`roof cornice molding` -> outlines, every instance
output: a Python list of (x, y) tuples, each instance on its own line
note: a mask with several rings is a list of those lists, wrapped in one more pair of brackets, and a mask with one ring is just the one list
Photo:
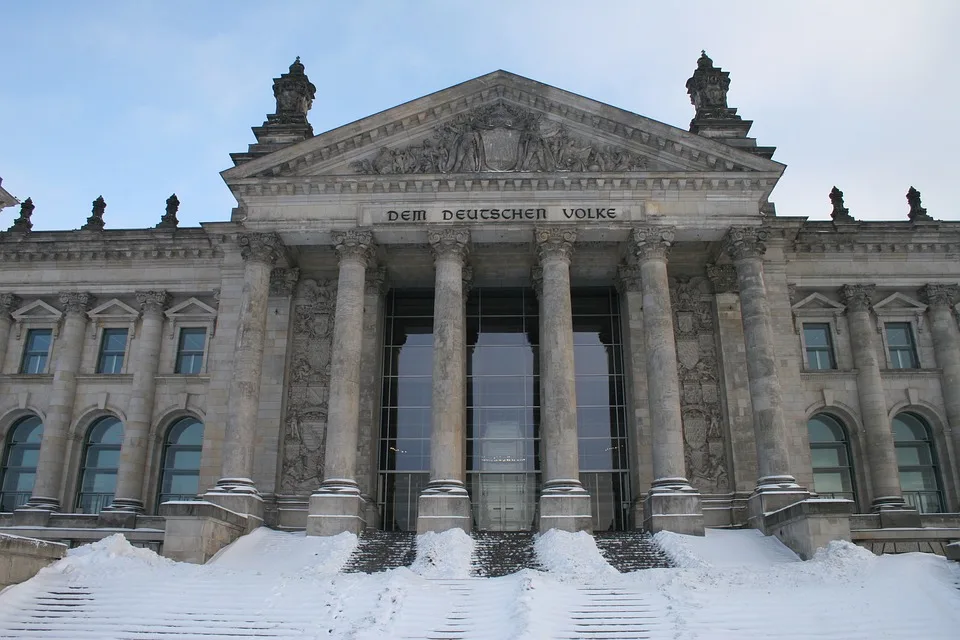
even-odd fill
[(32, 232), (28, 235), (0, 233), (0, 263), (41, 262), (76, 262), (167, 259), (194, 259), (219, 258), (223, 251), (214, 244), (203, 229), (179, 230), (174, 233), (146, 229), (142, 230), (116, 230), (93, 233), (81, 231), (54, 231)]

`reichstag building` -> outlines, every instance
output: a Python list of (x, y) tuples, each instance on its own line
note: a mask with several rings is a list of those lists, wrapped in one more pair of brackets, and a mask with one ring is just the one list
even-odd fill
[(703, 53), (685, 86), (695, 111), (688, 128), (671, 126), (500, 70), (315, 136), (307, 118), (316, 90), (299, 59), (273, 83), (276, 107), (222, 177), (238, 203), (233, 211), (193, 229), (178, 226), (176, 195), (158, 206), (158, 225), (144, 229), (113, 229), (102, 196), (79, 231), (31, 231), (34, 201), (19, 202), (19, 215), (0, 239), (0, 474), (0, 531), (13, 526), (94, 531), (117, 526), (171, 531), (171, 523), (203, 517), (326, 535), (372, 528), (395, 531), (669, 530), (702, 535), (704, 527), (754, 526), (784, 538), (847, 537), (865, 545), (957, 538), (960, 437), (960, 222), (938, 221), (908, 184), (901, 221), (860, 222), (836, 187), (823, 192), (825, 220), (778, 216), (770, 196), (786, 167), (749, 135), (751, 124), (726, 103), (730, 75)]

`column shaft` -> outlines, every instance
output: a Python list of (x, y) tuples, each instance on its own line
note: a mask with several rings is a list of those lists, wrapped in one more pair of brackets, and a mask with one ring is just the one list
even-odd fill
[(854, 364), (857, 369), (857, 387), (862, 421), (864, 425), (866, 457), (870, 472), (872, 500), (871, 507), (874, 511), (889, 508), (903, 508), (904, 504), (900, 487), (898, 466), (878, 355), (874, 345), (875, 326), (870, 314), (871, 297), (874, 285), (846, 285), (841, 290), (841, 295), (847, 307), (847, 318)]
[(472, 516), (465, 484), (465, 408), (465, 338), (464, 261), (469, 240), (469, 231), (454, 228), (429, 232), (428, 238), (435, 257), (435, 277), (433, 341), (431, 459), (430, 482), (421, 495), (418, 506), (418, 532), (437, 531), (458, 528), (468, 531), (472, 529)]
[(318, 490), (311, 496), (307, 530), (309, 535), (335, 535), (344, 531), (359, 532), (363, 527), (362, 500), (356, 478), (356, 467), (359, 425), (360, 367), (362, 352), (362, 330), (366, 268), (372, 256), (372, 234), (368, 231), (354, 229), (334, 234), (334, 241), (339, 257), (339, 270), (333, 341), (323, 480)]
[(741, 313), (747, 357), (747, 366), (757, 452), (759, 476), (757, 490), (772, 489), (798, 488), (794, 477), (790, 472), (782, 391), (778, 374), (769, 307), (763, 273), (763, 262), (765, 231), (754, 228), (733, 228), (725, 238), (725, 248), (734, 260), (740, 293)]
[(143, 484), (156, 391), (156, 377), (158, 370), (164, 319), (163, 311), (169, 298), (166, 291), (141, 291), (135, 293), (143, 311), (137, 340), (138, 348), (133, 362), (134, 372), (118, 471), (116, 492), (111, 509), (120, 510), (142, 511), (144, 507)]
[(37, 473), (31, 498), (25, 507), (53, 510), (59, 510), (65, 458), (66, 443), (71, 423), (76, 392), (76, 376), (79, 369), (87, 323), (86, 312), (93, 298), (89, 293), (60, 293), (60, 301), (66, 308), (63, 325), (57, 339), (53, 384), (46, 416), (37, 466)]
[(572, 531), (592, 529), (588, 495), (579, 479), (578, 434), (570, 279), (570, 261), (576, 236), (576, 229), (563, 227), (538, 228), (535, 232), (539, 261), (542, 271), (540, 328), (541, 370), (541, 435), (544, 445), (541, 456), (543, 482), (540, 503), (540, 531), (557, 528)]
[(8, 293), (0, 294), (0, 373), (3, 373), (3, 366), (5, 362), (6, 352), (9, 340), (10, 331), (13, 323), (10, 313), (19, 306), (21, 301), (19, 297), (13, 294)]
[(260, 385), (267, 319), (270, 273), (282, 250), (282, 242), (277, 234), (246, 234), (238, 238), (245, 264), (231, 379), (228, 389), (228, 409), (222, 457), (221, 476), (214, 488), (204, 495), (207, 499), (229, 509), (257, 517), (262, 517), (262, 501), (253, 480), (254, 451), (259, 409)]

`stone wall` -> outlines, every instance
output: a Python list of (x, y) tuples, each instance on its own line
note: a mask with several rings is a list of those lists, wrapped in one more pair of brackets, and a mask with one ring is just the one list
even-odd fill
[(62, 558), (66, 553), (67, 548), (64, 544), (0, 533), (0, 591), (8, 586), (22, 582), (32, 577), (42, 568)]

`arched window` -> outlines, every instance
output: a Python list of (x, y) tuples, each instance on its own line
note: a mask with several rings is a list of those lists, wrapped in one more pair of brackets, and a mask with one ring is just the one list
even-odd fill
[(925, 421), (917, 415), (905, 412), (897, 415), (893, 420), (893, 430), (902, 491), (905, 502), (922, 513), (939, 513), (944, 511), (943, 498), (934, 448), (929, 427)]
[(28, 501), (33, 488), (38, 460), (43, 426), (41, 419), (36, 416), (29, 416), (19, 420), (10, 430), (7, 439), (2, 469), (0, 473), (0, 512), (10, 512)]
[(827, 414), (820, 413), (811, 417), (808, 422), (808, 428), (814, 479), (814, 489), (820, 496), (856, 500), (851, 463), (850, 448), (843, 425), (835, 418)]
[(85, 442), (80, 487), (76, 509), (78, 513), (98, 513), (112, 502), (115, 492), (121, 445), (123, 437), (123, 425), (117, 418), (109, 416), (97, 420), (89, 430)]
[(204, 427), (203, 423), (192, 417), (185, 417), (175, 422), (168, 431), (164, 444), (162, 460), (162, 475), (160, 483), (158, 504), (173, 500), (186, 500), (195, 498), (199, 491), (199, 473)]

